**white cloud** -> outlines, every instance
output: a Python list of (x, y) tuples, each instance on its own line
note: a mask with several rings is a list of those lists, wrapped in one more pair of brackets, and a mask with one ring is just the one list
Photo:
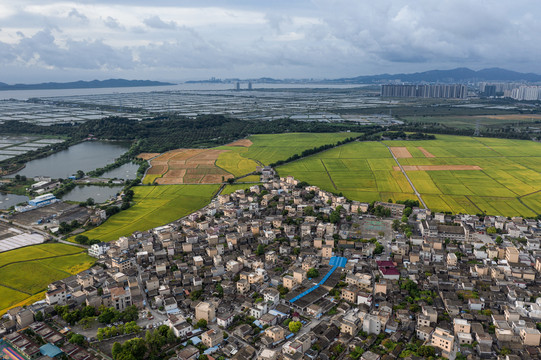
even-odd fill
[[(203, 8), (198, 1), (159, 0), (151, 3), (140, 0), (86, 2), (43, 0), (20, 0), (11, 5), (0, 4), (2, 27), (0, 34), (0, 66), (29, 71), (38, 75), (41, 68), (48, 78), (56, 72), (66, 77), (68, 71), (74, 79), (91, 71), (102, 71), (105, 77), (132, 72), (139, 77), (158, 76), (162, 78), (174, 74), (180, 77), (237, 76), (340, 77), (371, 73), (414, 71), (463, 66), (473, 67), (498, 66), (541, 73), (537, 60), (541, 53), (541, 45), (537, 38), (541, 25), (533, 14), (539, 13), (541, 5), (532, 0), (518, 0), (512, 3), (498, 0), (489, 4), (464, 0), (415, 0), (383, 0), (378, 2), (362, 0), (320, 0), (292, 2), (276, 0), (270, 3), (208, 0)], [(16, 80), (19, 73), (11, 71), (6, 75)]]
[(166, 22), (162, 20), (159, 16), (155, 15), (154, 16), (144, 19), (143, 21), (145, 25), (151, 28), (158, 29), (173, 29), (177, 28), (178, 24), (176, 22), (172, 21)]

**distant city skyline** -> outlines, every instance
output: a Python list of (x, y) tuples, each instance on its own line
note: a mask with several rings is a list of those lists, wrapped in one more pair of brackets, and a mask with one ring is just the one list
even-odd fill
[(536, 37), (541, 27), (535, 16), (541, 9), (541, 3), (529, 0), (512, 2), (498, 1), (487, 3), (464, 1), (384, 1), (378, 2), (338, 0), (334, 1), (313, 0), (258, 2), (244, 0), (224, 1), (213, 0), (195, 1), (158, 0), (151, 3), (140, 0), (89, 1), (21, 0), (16, 2), (0, 0), (0, 83), (28, 83), (118, 78), (172, 81), (198, 80), (212, 78), (335, 78), (386, 73), (405, 73), (461, 67), (476, 69), (499, 67), (522, 72), (541, 73), (541, 66), (537, 61), (541, 53), (541, 45)]

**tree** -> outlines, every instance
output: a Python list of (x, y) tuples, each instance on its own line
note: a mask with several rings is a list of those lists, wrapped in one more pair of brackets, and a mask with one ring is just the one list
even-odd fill
[(202, 319), (198, 320), (195, 326), (197, 328), (206, 328), (207, 326), (207, 321), (205, 319)]
[(147, 350), (147, 348), (144, 340), (140, 338), (136, 338), (126, 341), (122, 346), (122, 352), (118, 355), (116, 359), (120, 360), (124, 360), (143, 359), (144, 356)]
[(495, 234), (497, 233), (497, 229), (495, 227), (491, 226), (492, 227), (488, 227), (486, 231), (487, 231), (487, 234)]
[(112, 323), (117, 316), (118, 312), (112, 308), (106, 308), (102, 307), (100, 310), (101, 312), (99, 316), (98, 315), (98, 320), (99, 322), (104, 324), (108, 324)]
[(113, 359), (116, 359), (118, 356), (122, 351), (122, 346), (119, 342), (115, 342), (113, 345), (112, 349), (112, 353)]
[(289, 329), (292, 333), (296, 333), (301, 330), (302, 325), (303, 324), (299, 321), (290, 321), (288, 325)]
[(307, 272), (307, 277), (310, 278), (317, 278), (319, 276), (319, 272), (318, 270), (314, 268), (310, 268)]
[(85, 341), (85, 337), (83, 335), (75, 333), (72, 333), (71, 337), (69, 338), (69, 342), (73, 344), (76, 344), (81, 346), (83, 345)]
[(431, 346), (426, 346), (424, 345), (419, 348), (418, 353), (419, 355), (424, 357), (426, 358), (435, 356), (435, 348)]
[(378, 242), (376, 242), (376, 246), (374, 250), (374, 253), (375, 255), (382, 254), (384, 250), (384, 246)]
[(128, 307), (119, 315), (121, 315), (121, 319), (125, 322), (135, 321), (139, 318), (137, 306), (132, 305)]
[(78, 243), (81, 244), (85, 245), (88, 244), (89, 240), (89, 238), (87, 236), (83, 235), (77, 235), (74, 240)]
[(219, 297), (223, 297), (224, 292), (223, 288), (220, 283), (216, 283), (215, 289), (218, 294)]
[(40, 322), (44, 320), (44, 317), (42, 311), (38, 311), (35, 316), (35, 320)]
[(265, 250), (265, 248), (263, 244), (259, 244), (257, 247), (256, 251), (256, 255), (258, 255), (259, 256), (264, 254)]

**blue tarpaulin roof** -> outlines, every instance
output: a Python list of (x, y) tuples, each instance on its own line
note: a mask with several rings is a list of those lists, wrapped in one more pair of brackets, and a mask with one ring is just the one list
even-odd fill
[(42, 346), (41, 345), (40, 350), (41, 354), (45, 356), (49, 356), (49, 357), (53, 358), (63, 353), (58, 347), (52, 344), (46, 344)]
[(347, 262), (347, 258), (343, 257), (331, 257), (329, 263), (332, 267), (329, 271), (323, 278), (320, 282), (307, 290), (291, 299), (289, 302), (292, 303), (296, 301), (310, 293), (315, 290), (321, 285), (325, 283), (328, 279), (338, 267), (343, 267), (345, 266)]

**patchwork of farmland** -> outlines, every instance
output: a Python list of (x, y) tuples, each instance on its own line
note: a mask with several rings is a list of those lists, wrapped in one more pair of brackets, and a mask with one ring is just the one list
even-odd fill
[(48, 284), (77, 273), (90, 267), (94, 261), (83, 249), (68, 245), (52, 243), (54, 244), (42, 244), (9, 251), (0, 254), (0, 315), (12, 306), (35, 300), (36, 295), (40, 297)]
[(456, 213), (485, 213), (509, 216), (532, 216), (541, 213), (541, 144), (530, 141), (464, 137), (439, 135), (436, 140), (415, 141), (355, 142), (281, 166), (277, 169), (281, 176), (291, 175), (327, 190), (337, 193), (341, 192), (352, 199), (363, 201), (415, 198), (411, 188), (385, 145), (391, 148), (428, 207), (436, 211), (450, 211)]
[(349, 137), (361, 135), (357, 133), (290, 133), (286, 134), (254, 135), (247, 139), (242, 139), (214, 149), (179, 149), (170, 151), (163, 154), (145, 153), (138, 155), (142, 159), (151, 159), (151, 166), (143, 180), (143, 184), (205, 184), (220, 183), (232, 177), (238, 177), (255, 171), (259, 164), (267, 165), (280, 160), (284, 160), (293, 155), (318, 146), (335, 143)]
[[(154, 158), (150, 161), (151, 167), (148, 171), (142, 183), (149, 184), (153, 183), (162, 184), (194, 184), (205, 183), (209, 184), (220, 183), (232, 177), (230, 173), (215, 165), (215, 163), (221, 153), (225, 152), (224, 150), (208, 149), (177, 149), (165, 153)], [(146, 156), (149, 154), (140, 154)]]

